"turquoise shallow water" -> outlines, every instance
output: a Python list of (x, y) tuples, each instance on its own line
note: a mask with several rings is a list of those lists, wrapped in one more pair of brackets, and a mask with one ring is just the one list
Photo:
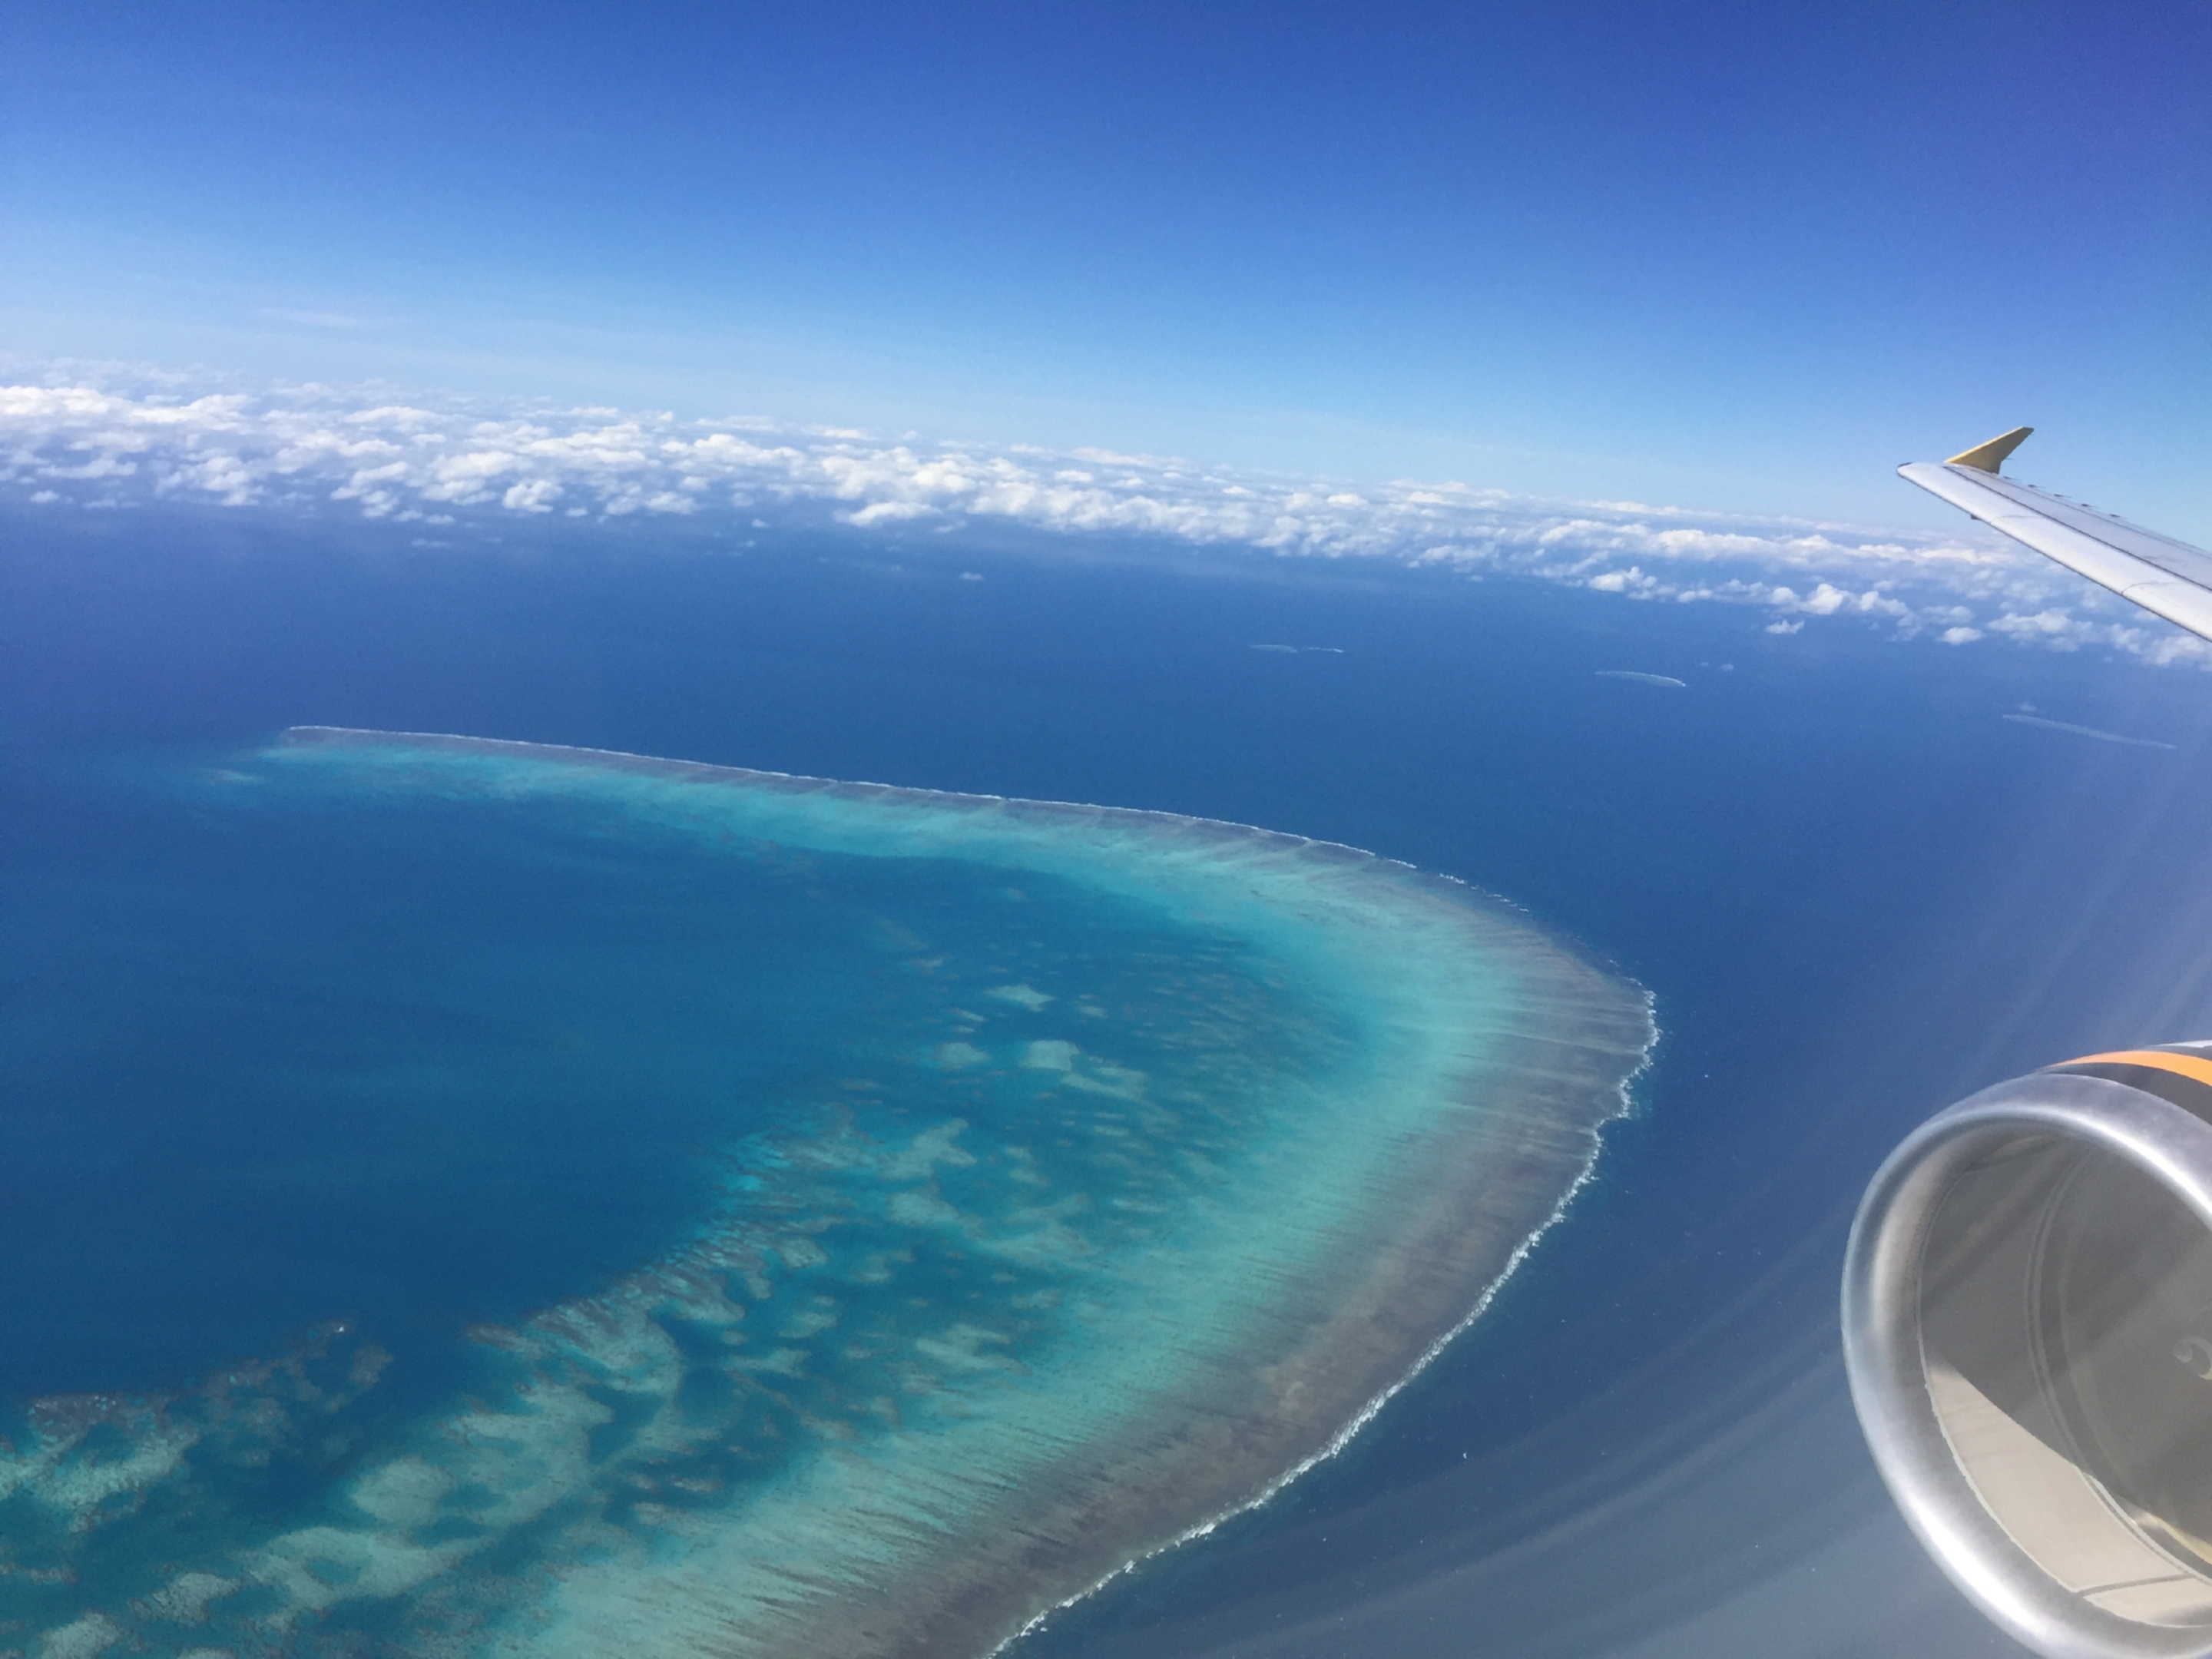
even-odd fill
[[(214, 1143), (180, 1136), (173, 1185), (220, 1190), (226, 1218), (273, 1188), (315, 1199), (290, 1217), (293, 1271), (255, 1280), (267, 1247), (179, 1259), (134, 1338), (76, 1355), (118, 1380), (25, 1405), (0, 1456), (0, 1628), (46, 1650), (750, 1653), (984, 1652), (1125, 1562), (1254, 1498), (1319, 1454), (1467, 1316), (1582, 1177), (1651, 1035), (1644, 999), (1468, 890), (1346, 849), (1186, 818), (844, 786), (579, 751), (312, 729), (187, 784), (186, 810), (270, 854), (342, 823), (319, 882), (385, 920), (384, 946), (321, 981), (272, 941), (315, 920), (295, 908), (239, 927), (204, 894), (206, 959), (147, 980), (203, 1031), (254, 1008), (197, 1121), (240, 1143), (222, 1181), (194, 1182)], [(91, 1028), (45, 1060), (57, 1073), (101, 1047)], [(378, 1255), (378, 1237), (412, 1228), (414, 1248)]]

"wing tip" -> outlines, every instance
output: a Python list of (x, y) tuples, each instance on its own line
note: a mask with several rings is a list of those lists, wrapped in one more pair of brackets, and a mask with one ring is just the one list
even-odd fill
[(1949, 458), (1944, 465), (1966, 467), (1994, 474), (1999, 474), (2002, 462), (2034, 431), (2031, 426), (2020, 426), (1973, 447)]

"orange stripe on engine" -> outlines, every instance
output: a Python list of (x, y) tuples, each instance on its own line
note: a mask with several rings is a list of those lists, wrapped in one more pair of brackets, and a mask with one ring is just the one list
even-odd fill
[(2069, 1066), (2106, 1064), (2137, 1066), (2165, 1071), (2212, 1086), (2212, 1060), (2201, 1056), (2154, 1050), (2133, 1050), (2092, 1054), (2063, 1063)]

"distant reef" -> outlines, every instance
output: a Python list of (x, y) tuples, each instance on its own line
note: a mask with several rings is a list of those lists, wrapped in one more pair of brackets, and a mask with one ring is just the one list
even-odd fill
[[(1334, 1449), (1472, 1319), (1585, 1182), (1656, 1036), (1648, 996), (1503, 904), (1455, 882), (1340, 845), (1168, 813), (951, 794), (471, 738), (307, 727), (204, 775), (203, 808), (280, 825), (287, 811), (480, 811), (586, 856), (651, 867), (667, 849), (823, 908), (852, 944), (851, 983), (888, 988), (823, 1011), (818, 1028), (757, 1033), (732, 1008), (728, 1041), (783, 1043), (800, 1085), (748, 1109), (710, 1159), (724, 1199), (679, 1248), (586, 1293), (459, 1338), (465, 1383), (402, 1409), (386, 1405), (375, 1331), (317, 1332), (298, 1354), (152, 1397), (40, 1402), (0, 1445), (0, 1649), (164, 1651), (980, 1659), (1139, 1559), (1258, 1502)], [(313, 1487), (272, 1506), (269, 1469), (300, 1459), (325, 1421), (357, 1425), (353, 1450)]]

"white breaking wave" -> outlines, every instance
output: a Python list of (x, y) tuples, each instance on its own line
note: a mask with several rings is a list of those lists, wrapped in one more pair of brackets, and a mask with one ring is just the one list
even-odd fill
[(1206, 466), (1171, 458), (903, 439), (750, 418), (690, 419), (661, 412), (395, 394), (387, 387), (217, 387), (203, 380), (69, 364), (0, 386), (0, 501), (52, 507), (123, 507), (187, 502), (242, 509), (342, 509), (369, 519), (435, 526), (506, 519), (723, 514), (767, 528), (757, 514), (811, 507), (854, 526), (934, 528), (993, 520), (1056, 532), (1250, 548), (1286, 556), (1363, 557), (1533, 578), (1650, 601), (1734, 603), (1771, 612), (1769, 633), (1795, 633), (1807, 617), (1849, 617), (1955, 646), (1993, 637), (2063, 651), (2099, 645), (2158, 662), (2212, 664), (2212, 649), (1978, 527), (1952, 534), (1712, 514), (1632, 502), (1561, 501), (1451, 483), (1396, 482), (1362, 486)]

